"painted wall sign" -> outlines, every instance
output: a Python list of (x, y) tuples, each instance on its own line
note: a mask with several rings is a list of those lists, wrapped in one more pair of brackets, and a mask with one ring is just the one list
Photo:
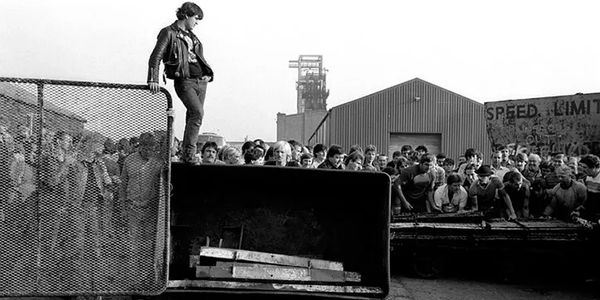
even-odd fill
[(528, 153), (537, 153), (544, 157), (556, 153), (563, 153), (569, 155), (600, 154), (600, 92), (591, 94), (579, 94), (568, 96), (564, 96), (489, 102), (484, 103), (487, 130), (493, 149), (502, 145)]

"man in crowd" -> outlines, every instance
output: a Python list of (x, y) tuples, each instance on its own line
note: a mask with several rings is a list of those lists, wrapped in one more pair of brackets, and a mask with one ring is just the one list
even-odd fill
[(5, 208), (11, 188), (10, 168), (14, 155), (14, 140), (8, 131), (8, 121), (4, 116), (0, 116), (0, 221), (4, 221), (5, 217)]
[(590, 154), (585, 156), (580, 160), (579, 165), (581, 170), (586, 176), (584, 181), (587, 189), (587, 199), (581, 208), (583, 217), (594, 221), (598, 219), (600, 212), (600, 157)]
[(494, 173), (494, 175), (501, 179), (502, 180), (503, 179), (505, 174), (509, 172), (509, 168), (502, 166), (502, 152), (500, 151), (496, 151), (492, 153), (491, 158), (491, 168)]
[(580, 206), (585, 203), (587, 196), (587, 190), (584, 184), (573, 180), (572, 175), (572, 170), (566, 166), (560, 166), (554, 169), (559, 179), (559, 183), (554, 187), (550, 193), (552, 195), (552, 199), (550, 203), (546, 208), (544, 212), (544, 216), (551, 216), (566, 221), (570, 221), (572, 216), (570, 215), (577, 209), (581, 209)]
[(388, 174), (392, 183), (391, 190), (391, 196), (392, 214), (398, 214), (404, 211), (408, 211), (406, 212), (412, 211), (413, 207), (407, 202), (405, 198), (400, 196), (400, 188), (398, 180), (399, 175), (399, 171), (397, 169), (390, 167), (386, 167), (380, 171), (384, 173)]
[(431, 170), (436, 162), (435, 156), (431, 154), (427, 154), (420, 158), (418, 166), (416, 165), (402, 169), (398, 178), (400, 189), (400, 195), (401, 201), (406, 200), (413, 208), (414, 212), (431, 212), (431, 210), (435, 208), (435, 204), (433, 200), (433, 186), (435, 178)]
[(131, 249), (129, 255), (130, 268), (129, 266), (130, 278), (134, 285), (144, 282), (154, 282), (155, 270), (156, 265), (154, 251), (158, 218), (161, 213), (160, 209), (165, 204), (161, 190), (164, 178), (162, 173), (164, 165), (162, 161), (156, 157), (156, 141), (154, 135), (150, 133), (143, 133), (139, 139), (139, 147), (137, 152), (132, 154), (125, 159), (123, 170), (121, 174), (120, 199), (126, 208), (122, 215), (128, 219), (128, 224)]
[(528, 181), (532, 183), (536, 180), (542, 178), (542, 174), (540, 168), (541, 159), (539, 155), (533, 153), (529, 155), (528, 160), (527, 168), (522, 172), (522, 174)]
[(212, 141), (209, 141), (203, 144), (201, 151), (202, 154), (201, 159), (201, 163), (204, 164), (224, 164), (222, 161), (217, 159), (218, 147), (216, 143)]

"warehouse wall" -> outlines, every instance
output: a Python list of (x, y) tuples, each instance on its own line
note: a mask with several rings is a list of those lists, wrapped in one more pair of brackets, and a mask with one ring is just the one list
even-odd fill
[(379, 151), (386, 153), (397, 149), (390, 149), (390, 135), (395, 134), (441, 134), (441, 150), (449, 157), (456, 159), (463, 154), (467, 148), (475, 148), (483, 152), (485, 159), (489, 156), (491, 148), (486, 131), (484, 115), (484, 108), (482, 104), (417, 78), (392, 87), (335, 107), (330, 110), (330, 115), (325, 124), (320, 128), (313, 144), (324, 141), (328, 144), (339, 144), (347, 150), (353, 144), (365, 145), (370, 144), (376, 145)]

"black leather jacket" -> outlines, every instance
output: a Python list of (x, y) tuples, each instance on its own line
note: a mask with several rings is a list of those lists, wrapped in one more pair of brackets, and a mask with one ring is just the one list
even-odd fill
[[(175, 22), (171, 25), (166, 27), (161, 30), (158, 36), (156, 45), (150, 57), (147, 82), (159, 82), (159, 66), (161, 59), (164, 63), (166, 76), (170, 79), (182, 79), (189, 78), (188, 52), (186, 44), (184, 40), (182, 31)], [(199, 40), (194, 34), (190, 32), (195, 42), (195, 47), (194, 51), (197, 57), (201, 67), (203, 76), (210, 76), (212, 82), (214, 78), (213, 71), (204, 58), (202, 45)]]

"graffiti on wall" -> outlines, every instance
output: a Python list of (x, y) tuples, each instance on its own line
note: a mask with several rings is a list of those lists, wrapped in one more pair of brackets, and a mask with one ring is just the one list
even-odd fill
[(501, 146), (508, 146), (517, 152), (536, 153), (544, 157), (556, 153), (563, 153), (571, 156), (589, 154), (600, 154), (600, 92), (591, 94), (579, 94), (567, 96), (488, 102), (484, 103), (485, 107), (486, 124), (488, 135), (494, 148)]

